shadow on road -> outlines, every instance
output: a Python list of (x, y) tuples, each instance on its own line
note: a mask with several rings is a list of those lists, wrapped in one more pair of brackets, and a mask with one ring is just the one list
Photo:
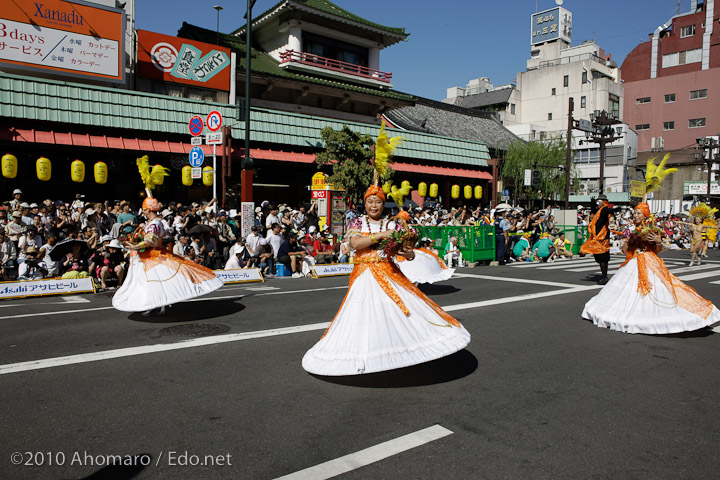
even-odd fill
[(134, 478), (140, 474), (147, 466), (140, 464), (141, 460), (148, 459), (152, 460), (152, 455), (148, 454), (142, 454), (140, 455), (123, 457), (123, 460), (130, 459), (128, 463), (135, 463), (135, 465), (123, 465), (115, 464), (106, 466), (94, 473), (88, 476), (82, 478), (82, 480), (129, 480)]
[(330, 383), (367, 388), (400, 388), (430, 385), (448, 382), (462, 378), (471, 374), (478, 368), (477, 358), (467, 350), (462, 350), (454, 354), (434, 361), (395, 370), (361, 375), (343, 376), (336, 377), (313, 375), (317, 379)]
[(241, 304), (239, 299), (227, 299), (225, 300), (211, 300), (188, 302), (180, 303), (166, 309), (165, 315), (161, 316), (157, 316), (157, 310), (153, 311), (153, 314), (147, 317), (138, 312), (130, 314), (128, 318), (133, 321), (144, 323), (174, 323), (195, 321), (213, 319), (235, 314), (245, 309), (245, 305)]
[(427, 295), (438, 295), (449, 294), (457, 292), (461, 290), (452, 285), (423, 284), (418, 285), (418, 287), (421, 291)]

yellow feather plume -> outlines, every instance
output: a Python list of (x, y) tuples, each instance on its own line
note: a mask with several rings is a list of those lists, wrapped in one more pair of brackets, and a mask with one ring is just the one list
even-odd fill
[(375, 151), (375, 169), (377, 178), (385, 178), (388, 173), (388, 167), (397, 147), (401, 144), (404, 139), (402, 137), (398, 136), (390, 138), (385, 131), (386, 122), (383, 120), (381, 124), (381, 128), (376, 142)]
[(706, 204), (704, 202), (700, 202), (690, 210), (690, 214), (694, 217), (704, 218), (709, 217), (712, 211), (710, 207)]
[(412, 189), (412, 186), (408, 184), (399, 188), (393, 185), (391, 188), (391, 192), (386, 195), (391, 198), (401, 207), (403, 203), (404, 197), (408, 195)]
[(136, 160), (136, 162), (140, 175), (145, 187), (148, 196), (152, 196), (152, 190), (158, 185), (162, 184), (164, 176), (168, 176), (169, 169), (156, 164), (152, 169), (149, 164), (149, 157), (145, 155)]
[(648, 193), (659, 190), (662, 182), (667, 175), (677, 172), (678, 168), (665, 168), (666, 161), (670, 158), (670, 153), (667, 153), (659, 165), (655, 165), (654, 161), (656, 157), (649, 159), (647, 164), (646, 183), (646, 192)]

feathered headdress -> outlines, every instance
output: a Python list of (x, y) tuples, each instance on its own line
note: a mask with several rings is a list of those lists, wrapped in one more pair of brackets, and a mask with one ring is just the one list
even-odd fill
[(375, 161), (374, 165), (375, 169), (374, 180), (374, 185), (378, 186), (380, 178), (385, 178), (388, 173), (388, 168), (397, 147), (401, 144), (404, 139), (402, 137), (398, 136), (390, 138), (385, 131), (386, 124), (384, 120), (381, 123), (381, 128), (376, 142), (375, 151)]
[(169, 169), (156, 164), (152, 169), (149, 164), (149, 157), (145, 154), (136, 161), (141, 178), (145, 186), (145, 189), (148, 197), (152, 197), (152, 190), (158, 185), (162, 184), (164, 176), (168, 176)]
[(700, 201), (694, 208), (690, 209), (690, 214), (694, 217), (704, 218), (709, 217), (712, 211), (718, 209), (713, 209), (711, 210), (710, 206)]
[(646, 193), (648, 193), (659, 190), (662, 182), (667, 175), (677, 172), (678, 168), (665, 168), (666, 161), (670, 158), (670, 153), (667, 153), (659, 165), (655, 165), (654, 161), (656, 157), (649, 159), (647, 164), (646, 183)]

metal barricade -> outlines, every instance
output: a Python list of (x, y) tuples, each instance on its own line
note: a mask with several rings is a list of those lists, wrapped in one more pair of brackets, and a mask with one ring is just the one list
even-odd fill
[(495, 246), (494, 227), (490, 225), (484, 225), (480, 226), (444, 226), (440, 227), (430, 226), (413, 226), (416, 230), (420, 238), (429, 238), (432, 242), (432, 247), (438, 250), (441, 259), (444, 255), (445, 247), (449, 242), (451, 237), (457, 237), (460, 250), (465, 260), (472, 263), (480, 261), (491, 261), (495, 259)]

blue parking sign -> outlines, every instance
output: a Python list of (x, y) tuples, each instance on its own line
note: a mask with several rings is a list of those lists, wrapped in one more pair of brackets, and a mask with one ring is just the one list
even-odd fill
[(189, 162), (192, 167), (199, 167), (203, 165), (204, 159), (204, 153), (201, 147), (195, 146), (190, 150), (189, 155)]

